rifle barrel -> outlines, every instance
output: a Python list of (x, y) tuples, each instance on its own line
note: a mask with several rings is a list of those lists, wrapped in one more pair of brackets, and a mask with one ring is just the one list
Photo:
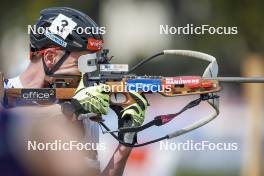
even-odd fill
[(231, 83), (264, 83), (264, 77), (213, 77), (211, 78), (204, 78), (202, 79), (209, 80), (216, 80), (220, 82)]

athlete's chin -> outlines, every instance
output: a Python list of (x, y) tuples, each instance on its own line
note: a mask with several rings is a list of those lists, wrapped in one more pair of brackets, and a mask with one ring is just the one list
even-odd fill
[(78, 68), (74, 67), (75, 68), (63, 68), (58, 70), (53, 74), (57, 74), (72, 75), (81, 75), (81, 73), (80, 73)]

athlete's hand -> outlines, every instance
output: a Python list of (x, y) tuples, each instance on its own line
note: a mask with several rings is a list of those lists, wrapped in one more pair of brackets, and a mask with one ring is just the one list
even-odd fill
[[(145, 113), (147, 105), (148, 104), (146, 99), (143, 96), (136, 92), (130, 92), (130, 94), (136, 102), (124, 108), (118, 107), (113, 107), (111, 108), (115, 111), (119, 118), (119, 123), (118, 121), (119, 127), (120, 128), (127, 127), (140, 126), (143, 124), (145, 117)], [(118, 135), (121, 140), (127, 143), (133, 144), (137, 142), (137, 136), (135, 132), (130, 132), (128, 133), (121, 133)]]
[(72, 99), (71, 102), (67, 102), (62, 104), (62, 112), (67, 116), (72, 117), (74, 113), (78, 116), (78, 114), (93, 113), (95, 113), (99, 115), (103, 115), (107, 114), (109, 107), (109, 95), (104, 92), (104, 85), (85, 87), (83, 81), (83, 75), (82, 78), (76, 91), (75, 94)]
[(72, 100), (72, 102), (79, 103), (79, 104), (85, 112), (90, 112), (95, 113), (101, 115), (105, 115), (108, 113), (109, 105), (109, 96), (108, 94), (104, 92), (104, 85), (98, 85), (100, 86), (95, 86), (84, 88), (77, 90)]

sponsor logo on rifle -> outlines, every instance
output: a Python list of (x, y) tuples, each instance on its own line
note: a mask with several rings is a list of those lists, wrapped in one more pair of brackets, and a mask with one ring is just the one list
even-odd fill
[(22, 89), (21, 92), (21, 97), (23, 100), (30, 101), (55, 101), (56, 99), (56, 93), (55, 89)]
[(100, 71), (109, 72), (128, 72), (129, 68), (128, 70), (128, 65), (126, 64), (100, 64)]
[(165, 84), (172, 84), (176, 85), (189, 84), (199, 84), (201, 80), (201, 78), (197, 76), (184, 76), (180, 77), (174, 77), (166, 78), (165, 80)]
[(153, 92), (157, 92), (162, 90), (162, 85), (161, 80), (151, 79), (131, 79), (126, 81), (127, 90), (130, 91), (136, 91), (149, 92), (149, 91)]

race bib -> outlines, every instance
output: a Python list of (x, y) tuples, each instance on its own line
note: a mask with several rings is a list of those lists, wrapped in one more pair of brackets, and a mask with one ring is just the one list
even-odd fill
[(70, 34), (77, 25), (77, 23), (75, 22), (70, 18), (62, 14), (59, 14), (55, 20), (54, 20), (49, 28), (49, 31), (53, 34), (55, 34), (63, 38), (64, 40)]

